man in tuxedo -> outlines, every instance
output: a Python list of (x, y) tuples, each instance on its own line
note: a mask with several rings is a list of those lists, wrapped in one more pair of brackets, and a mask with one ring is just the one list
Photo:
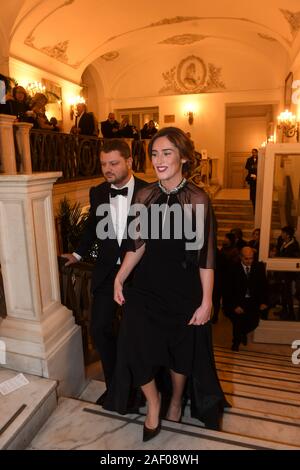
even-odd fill
[(252, 148), (252, 155), (247, 159), (246, 163), (245, 168), (248, 172), (247, 176), (246, 177), (246, 181), (249, 185), (250, 189), (250, 199), (252, 203), (254, 211), (255, 210), (256, 196), (257, 171), (258, 151), (255, 147), (253, 150)]
[[(86, 227), (76, 252), (62, 256), (68, 259), (66, 266), (78, 262), (89, 250), (98, 236), (101, 240), (99, 254), (93, 271), (92, 282), (93, 302), (91, 320), (91, 334), (102, 363), (107, 390), (110, 385), (113, 375), (116, 359), (116, 350), (117, 340), (115, 327), (118, 305), (113, 298), (113, 292), (115, 276), (126, 253), (127, 242), (126, 237), (128, 222), (128, 212), (138, 190), (148, 184), (132, 175), (132, 159), (129, 146), (123, 139), (113, 139), (105, 142), (100, 157), (102, 171), (106, 182), (90, 189), (90, 210)], [(107, 215), (107, 208), (109, 212), (109, 218), (113, 229), (106, 239), (100, 233), (99, 227)], [(106, 397), (106, 392), (96, 401), (102, 406)], [(101, 210), (103, 215), (99, 215), (100, 206), (105, 210)]]
[(106, 121), (101, 122), (101, 132), (103, 136), (103, 138), (108, 139), (110, 139), (120, 137), (120, 131), (119, 133), (120, 124), (115, 120), (115, 116), (114, 113), (109, 113), (108, 118)]
[(96, 118), (92, 112), (87, 112), (86, 104), (82, 103), (78, 103), (76, 107), (77, 113), (75, 122), (75, 126), (72, 126), (71, 133), (76, 134), (91, 136), (98, 136), (98, 131)]
[(227, 315), (232, 322), (233, 328), (233, 338), (232, 351), (238, 351), (240, 343), (247, 345), (247, 333), (254, 330), (258, 326), (259, 322), (260, 316), (264, 317), (268, 307), (268, 292), (267, 281), (264, 264), (260, 262), (254, 261), (254, 250), (250, 247), (245, 247), (241, 249), (240, 262), (233, 265), (230, 273), (228, 285), (227, 310)]

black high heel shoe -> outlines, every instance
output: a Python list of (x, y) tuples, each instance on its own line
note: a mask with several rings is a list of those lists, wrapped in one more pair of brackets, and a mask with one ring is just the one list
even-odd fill
[(160, 419), (158, 425), (156, 428), (152, 429), (148, 428), (144, 423), (143, 432), (143, 442), (146, 442), (158, 435), (161, 430), (161, 423)]

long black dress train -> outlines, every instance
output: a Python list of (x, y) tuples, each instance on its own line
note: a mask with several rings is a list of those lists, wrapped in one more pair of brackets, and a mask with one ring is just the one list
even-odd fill
[(187, 250), (183, 224), (182, 229), (183, 235), (178, 238), (179, 225), (175, 226), (174, 220), (170, 215), (171, 224), (169, 224), (170, 236), (166, 240), (166, 216), (162, 215), (158, 235), (146, 240), (139, 239), (135, 241), (135, 249), (146, 242), (145, 252), (135, 272), (132, 283), (124, 288), (125, 302), (118, 343), (118, 356), (114, 380), (104, 407), (111, 410), (115, 410), (122, 414), (126, 414), (131, 387), (137, 388), (156, 378), (161, 370), (171, 369), (188, 377), (187, 393), (191, 400), (191, 415), (198, 418), (209, 428), (218, 429), (220, 415), (227, 404), (220, 386), (215, 369), (210, 322), (199, 326), (187, 325), (196, 309), (201, 303), (202, 295), (199, 268), (214, 268), (216, 243), (215, 221), (210, 202), (206, 192), (191, 183), (183, 182), (179, 190), (166, 195), (156, 182), (139, 191), (136, 202), (147, 205), (149, 232), (155, 227), (151, 223), (151, 213), (154, 204), (160, 205), (166, 204), (171, 210), (175, 208), (183, 215), (185, 204), (190, 204), (192, 208), (191, 219), (195, 229), (196, 204), (202, 204), (204, 208), (204, 225), (200, 226), (200, 230), (204, 231), (204, 243), (201, 249)]

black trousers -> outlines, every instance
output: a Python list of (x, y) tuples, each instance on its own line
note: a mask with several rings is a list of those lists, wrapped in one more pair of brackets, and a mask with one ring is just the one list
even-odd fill
[(93, 292), (93, 300), (90, 329), (92, 338), (102, 363), (106, 384), (107, 388), (111, 382), (116, 362), (117, 336), (118, 335), (119, 321), (118, 316), (119, 306), (113, 299), (113, 289), (115, 276), (120, 266), (117, 266), (109, 275), (105, 281)]
[(232, 322), (233, 330), (233, 343), (239, 345), (243, 336), (256, 329), (259, 323), (260, 315), (258, 306), (251, 302), (251, 299), (245, 299), (245, 303), (242, 307), (244, 311), (241, 315), (234, 312), (229, 312), (228, 316)]

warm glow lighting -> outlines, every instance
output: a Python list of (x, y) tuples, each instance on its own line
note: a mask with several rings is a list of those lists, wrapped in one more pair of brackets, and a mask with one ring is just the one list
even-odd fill
[(281, 129), (283, 133), (286, 137), (292, 137), (296, 135), (297, 135), (297, 141), (299, 132), (297, 117), (291, 112), (287, 110), (283, 111), (285, 112), (281, 112), (277, 119), (278, 121), (278, 129)]
[(46, 88), (46, 87), (39, 82), (38, 81), (34, 81), (27, 84), (26, 89), (27, 92), (32, 98), (35, 94), (40, 93), (45, 94)]
[(76, 117), (77, 115), (77, 111), (76, 106), (81, 103), (85, 104), (86, 103), (85, 99), (81, 96), (77, 95), (78, 96), (73, 96), (69, 98), (70, 110), (70, 119), (73, 120), (75, 114)]
[(80, 103), (85, 103), (85, 99), (81, 96), (77, 95), (78, 96), (73, 96), (69, 98), (69, 102), (70, 106), (75, 106)]
[(191, 102), (190, 103), (186, 103), (184, 107), (184, 115), (188, 117), (188, 121), (190, 125), (192, 125), (194, 120), (194, 116), (197, 110), (197, 106), (195, 103)]

